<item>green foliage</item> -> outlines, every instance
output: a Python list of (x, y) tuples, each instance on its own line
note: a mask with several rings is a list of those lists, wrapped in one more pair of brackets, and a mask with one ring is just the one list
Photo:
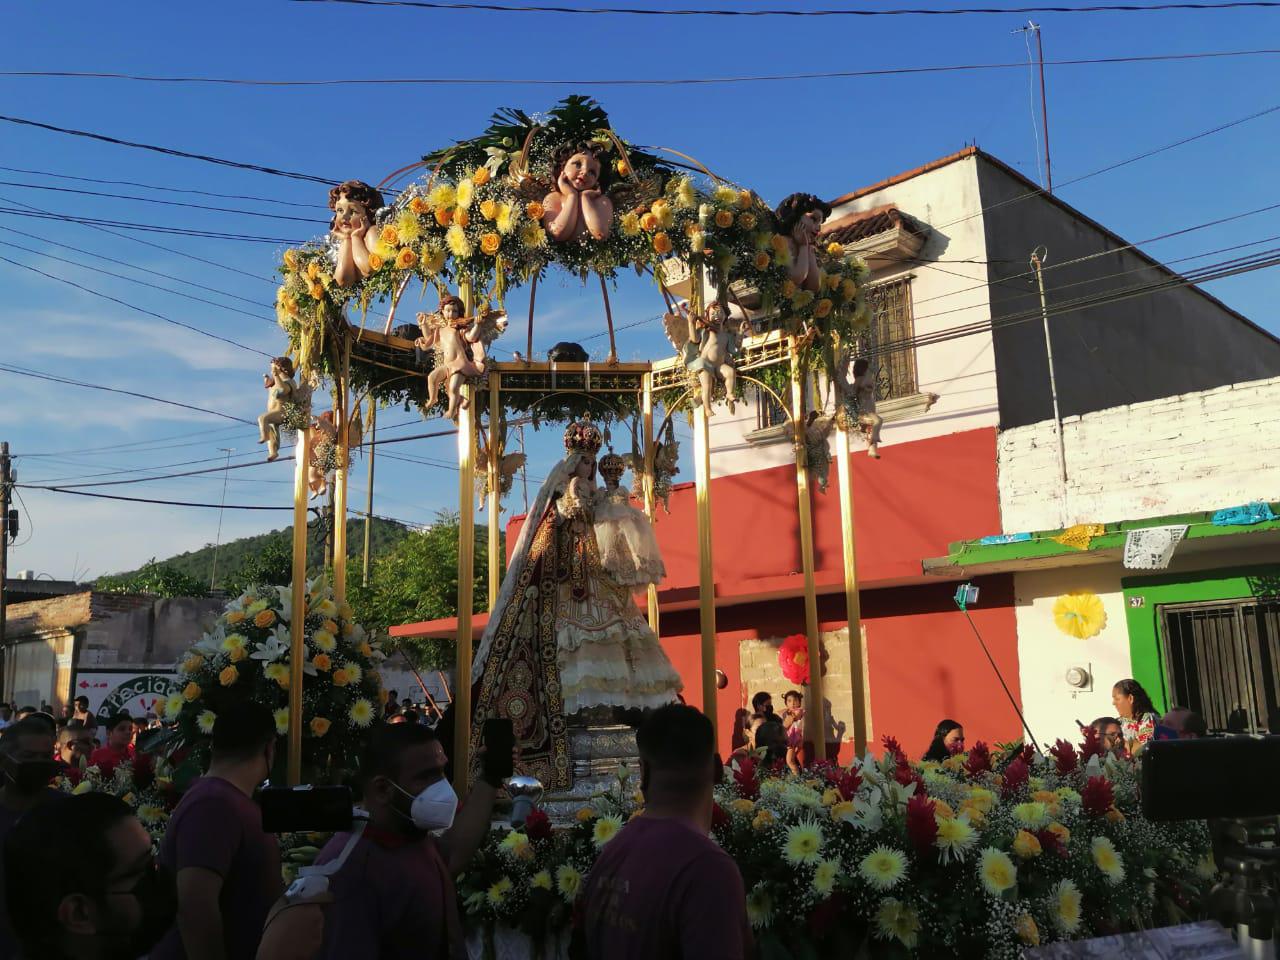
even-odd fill
[(137, 570), (128, 574), (110, 575), (99, 578), (95, 584), (95, 589), (110, 592), (148, 594), (166, 598), (179, 597), (205, 597), (209, 591), (204, 583), (168, 562), (158, 562), (153, 558)]
[[(372, 632), (383, 633), (391, 626), (457, 616), (459, 520), (456, 514), (441, 512), (431, 527), (410, 533), (373, 563), (369, 587), (362, 586), (356, 577), (349, 577), (348, 599), (355, 611), (356, 619)], [(453, 642), (427, 639), (397, 641), (393, 640), (384, 646), (388, 653), (400, 648), (417, 667), (427, 669), (443, 668), (454, 663)], [(487, 531), (477, 528), (474, 550), (474, 611), (486, 610), (488, 585), (488, 554)]]
[(260, 550), (245, 557), (231, 573), (223, 579), (222, 585), (229, 595), (237, 596), (253, 585), (288, 585), (292, 578), (292, 554), (291, 531), (278, 534), (273, 534)]

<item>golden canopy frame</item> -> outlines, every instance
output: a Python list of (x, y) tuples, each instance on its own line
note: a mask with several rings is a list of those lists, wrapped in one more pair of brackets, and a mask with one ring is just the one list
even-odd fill
[[(495, 606), (500, 584), (500, 446), (494, 433), (504, 408), (503, 394), (553, 392), (579, 394), (601, 401), (610, 394), (639, 396), (643, 431), (643, 506), (651, 524), (655, 520), (654, 457), (654, 395), (657, 390), (683, 389), (675, 408), (692, 392), (682, 362), (675, 357), (654, 363), (492, 362), (484, 381), (465, 384), (466, 406), (459, 412), (457, 437), (459, 530), (454, 753), (455, 786), (464, 791), (469, 763), (473, 648), (475, 485), (477, 465), (477, 399), (487, 391), (490, 432), (485, 469), (488, 473), (488, 606)], [(805, 443), (806, 389), (797, 337), (773, 331), (746, 339), (738, 363), (742, 378), (771, 394), (788, 414), (792, 429), (810, 677), (810, 699), (822, 708), (806, 712), (805, 737), (821, 753), (827, 741), (815, 579), (811, 491)], [(692, 408), (699, 564), (702, 701), (708, 717), (717, 727), (716, 646), (716, 603), (712, 543), (712, 510), (709, 411), (701, 403)], [(854, 532), (854, 510), (848, 424), (837, 418), (836, 440), (850, 665), (852, 674), (854, 747), (860, 757), (866, 750), (865, 689)], [(291, 678), (289, 698), (288, 776), (291, 784), (300, 782), (304, 645), (304, 617), (296, 615), (291, 620)], [(299, 430), (294, 495), (292, 610), (305, 608), (307, 487), (306, 480), (306, 430)], [(365, 338), (404, 349), (413, 345), (342, 322), (338, 328), (340, 365), (334, 386), (338, 438), (346, 439), (352, 415), (350, 371), (352, 348)], [(347, 557), (346, 531), (349, 449), (340, 441), (335, 479), (333, 588), (339, 606), (346, 601)], [(785, 399), (748, 372), (783, 362), (790, 364), (790, 392)], [(648, 587), (647, 618), (655, 633), (660, 629), (657, 588)], [(472, 308), (471, 291), (464, 285), (460, 291), (468, 313)]]

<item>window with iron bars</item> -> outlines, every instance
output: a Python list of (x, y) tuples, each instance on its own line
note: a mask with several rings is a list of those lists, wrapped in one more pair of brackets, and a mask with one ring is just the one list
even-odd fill
[(910, 285), (913, 276), (909, 275), (897, 279), (868, 286), (865, 293), (870, 315), (867, 347), (872, 349), (893, 344), (907, 344), (875, 358), (879, 366), (878, 399), (883, 400), (914, 395), (918, 392), (915, 348), (910, 343), (914, 336), (913, 312)]

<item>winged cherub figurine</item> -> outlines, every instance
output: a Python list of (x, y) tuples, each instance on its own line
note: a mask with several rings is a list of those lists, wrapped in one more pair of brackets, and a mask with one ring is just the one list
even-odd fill
[(732, 362), (733, 356), (743, 337), (750, 331), (747, 320), (732, 316), (728, 308), (720, 301), (711, 301), (705, 312), (705, 317), (692, 316), (684, 304), (677, 305), (677, 312), (664, 314), (664, 328), (669, 340), (683, 358), (688, 371), (696, 375), (701, 389), (702, 404), (710, 410), (716, 377), (724, 381), (728, 409), (732, 414), (735, 409), (734, 396), (736, 370)]
[(325, 410), (314, 420), (307, 438), (307, 481), (311, 499), (324, 494), (328, 490), (329, 477), (338, 435), (337, 427), (334, 421), (334, 410)]
[(553, 166), (555, 182), (553, 191), (546, 194), (543, 200), (544, 213), (543, 222), (548, 232), (556, 242), (576, 240), (588, 235), (597, 240), (607, 240), (612, 228), (614, 205), (607, 192), (608, 168), (597, 146), (586, 141), (563, 146), (556, 154)]
[(482, 434), (477, 459), (482, 468), (476, 470), (476, 482), (478, 502), (478, 509), (483, 510), (490, 490), (488, 470), (483, 468), (489, 458), (490, 442), (496, 442), (498, 459), (498, 488), (499, 500), (511, 491), (515, 474), (525, 465), (527, 458), (523, 452), (506, 453), (506, 427), (505, 416), (500, 419), (497, 430), (490, 429), (490, 438), (486, 439)]
[(814, 195), (805, 193), (794, 193), (785, 198), (775, 210), (778, 230), (787, 240), (791, 261), (789, 268), (789, 277), (798, 287), (817, 293), (820, 288), (820, 270), (816, 256), (815, 245), (823, 223), (831, 212), (831, 206)]
[(369, 255), (377, 245), (379, 232), (373, 217), (383, 205), (383, 198), (378, 190), (360, 180), (350, 180), (333, 187), (329, 193), (329, 207), (334, 213), (330, 228), (330, 238), (333, 249), (334, 277), (339, 286), (347, 287), (371, 273)]
[(436, 403), (442, 385), (446, 385), (448, 399), (447, 416), (456, 422), (459, 411), (467, 405), (461, 389), (465, 378), (483, 376), (487, 369), (486, 348), (506, 329), (507, 317), (503, 311), (486, 311), (475, 317), (464, 316), (465, 308), (462, 300), (455, 296), (446, 295), (441, 298), (439, 309), (432, 314), (420, 313), (416, 317), (421, 334), (415, 341), (415, 346), (424, 351), (433, 350), (435, 354), (435, 365), (428, 377), (428, 407)]
[(267, 409), (258, 419), (260, 434), (259, 442), (268, 445), (268, 461), (275, 461), (279, 456), (280, 430), (288, 413), (287, 405), (299, 402), (300, 394), (298, 385), (294, 379), (294, 364), (288, 356), (280, 356), (272, 359), (269, 374), (263, 376), (263, 386), (268, 392)]

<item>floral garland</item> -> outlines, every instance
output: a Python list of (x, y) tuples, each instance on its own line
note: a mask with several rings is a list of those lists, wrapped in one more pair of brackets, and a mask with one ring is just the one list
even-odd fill
[[(1138, 807), (1136, 763), (1103, 755), (1095, 737), (1077, 748), (1060, 740), (1046, 759), (1016, 748), (1002, 771), (984, 743), (943, 763), (908, 761), (893, 738), (885, 738), (887, 752), (878, 760), (870, 755), (850, 766), (818, 765), (795, 775), (751, 757), (734, 762), (718, 789), (712, 836), (736, 860), (745, 882), (748, 914), (763, 955), (790, 957), (825, 955), (838, 944), (842, 955), (853, 955), (862, 943), (871, 957), (911, 955), (1013, 958), (1026, 946), (1185, 921), (1216, 874), (1204, 823), (1156, 823), (1143, 818)], [(518, 928), (540, 943), (569, 923), (573, 905), (598, 851), (642, 808), (622, 775), (615, 790), (580, 811), (572, 827), (556, 832), (537, 811), (522, 830), (494, 830), (458, 886), (468, 921)]]
[[(185, 687), (163, 703), (163, 717), (176, 726), (176, 735), (167, 745), (171, 753), (185, 744), (202, 745), (212, 731), (219, 711), (238, 701), (250, 699), (267, 704), (274, 712), (278, 735), (288, 734), (292, 604), (291, 586), (260, 586), (229, 602), (211, 630), (179, 661)], [(360, 750), (375, 719), (381, 698), (381, 680), (377, 669), (384, 658), (379, 645), (353, 620), (350, 605), (336, 603), (327, 579), (320, 577), (307, 582), (304, 632), (307, 657), (304, 665), (302, 762), (323, 775), (336, 776), (355, 767)]]
[[(836, 243), (815, 250), (819, 261), (818, 291), (799, 289), (787, 274), (792, 261), (787, 237), (780, 233), (774, 214), (756, 194), (711, 177), (691, 177), (621, 139), (610, 129), (607, 114), (591, 101), (571, 96), (540, 123), (515, 110), (499, 114), (486, 134), (427, 156), (432, 174), (406, 189), (378, 217), (380, 229), (367, 276), (345, 288), (336, 283), (326, 240), (283, 251), (276, 304), (279, 323), (289, 336), (304, 375), (333, 362), (322, 350), (328, 324), (350, 303), (365, 311), (374, 300), (391, 296), (414, 280), (442, 291), (451, 283), (468, 282), (482, 307), (503, 303), (507, 291), (538, 276), (553, 263), (584, 279), (592, 272), (609, 279), (626, 266), (662, 278), (665, 262), (674, 258), (706, 271), (714, 287), (731, 301), (741, 292), (759, 298), (759, 308), (788, 330), (808, 333), (807, 346), (821, 345), (829, 355), (849, 343), (868, 320), (862, 289), (868, 275), (867, 266)], [(614, 217), (608, 237), (554, 242), (543, 225), (545, 185), (555, 183), (554, 158), (559, 147), (583, 140), (600, 151), (607, 177), (622, 182), (613, 186)]]

